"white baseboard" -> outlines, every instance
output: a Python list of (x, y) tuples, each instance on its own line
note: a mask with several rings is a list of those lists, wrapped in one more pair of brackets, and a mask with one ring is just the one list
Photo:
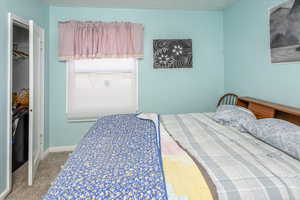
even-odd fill
[(6, 197), (10, 192), (7, 188), (3, 193), (0, 194), (0, 200), (4, 200)]
[(41, 156), (41, 160), (43, 160), (47, 157), (50, 152), (49, 151), (49, 147), (48, 149), (43, 152), (42, 152)]
[(48, 151), (51, 153), (58, 152), (59, 152), (74, 151), (76, 147), (76, 145), (72, 145), (74, 146), (63, 146), (53, 147), (49, 147)]
[(69, 152), (70, 150), (70, 152), (74, 151), (74, 150), (76, 147), (76, 145), (72, 145), (74, 146), (62, 146), (54, 147), (50, 147), (41, 154), (41, 160), (43, 160), (47, 157), (49, 153), (65, 152)]

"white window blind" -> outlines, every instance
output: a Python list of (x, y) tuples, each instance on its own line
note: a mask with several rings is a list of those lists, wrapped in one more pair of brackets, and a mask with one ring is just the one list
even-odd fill
[(68, 67), (67, 88), (67, 114), (69, 120), (94, 120), (104, 115), (133, 113), (137, 112), (138, 108), (137, 59), (88, 59), (86, 60), (79, 60), (69, 61), (67, 67)]

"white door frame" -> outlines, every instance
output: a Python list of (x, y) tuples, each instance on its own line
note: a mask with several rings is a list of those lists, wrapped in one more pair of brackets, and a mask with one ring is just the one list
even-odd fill
[[(11, 13), (8, 13), (8, 47), (7, 54), (8, 58), (7, 75), (7, 112), (6, 116), (7, 124), (7, 142), (6, 146), (7, 152), (6, 166), (7, 164), (6, 179), (6, 187), (5, 191), (2, 195), (1, 193), (0, 199), (4, 198), (10, 193), (12, 186), (12, 104), (11, 106), (12, 98), (12, 85), (13, 77), (12, 79), (13, 69), (13, 60), (12, 56), (13, 44), (13, 24), (17, 24), (29, 30), (29, 21), (20, 17), (17, 16)], [(42, 66), (42, 77), (41, 77), (43, 85), (42, 86), (42, 94), (40, 95), (43, 95), (42, 100), (43, 102), (44, 100), (44, 57), (42, 58), (43, 62), (41, 68)], [(44, 143), (44, 123), (42, 123), (41, 128), (42, 129), (41, 144), (42, 151), (43, 153)], [(44, 103), (42, 102), (42, 115), (41, 113), (42, 118), (41, 121), (44, 121), (44, 106), (43, 108)], [(44, 55), (44, 49), (42, 53)]]
[(7, 122), (7, 156), (6, 163), (7, 161), (6, 183), (7, 181), (4, 197), (11, 191), (12, 185), (12, 104), (11, 106), (12, 98), (12, 80), (13, 80), (12, 76), (13, 70), (12, 72), (13, 62), (12, 58), (13, 38), (13, 23), (17, 23), (21, 26), (26, 27), (30, 26), (28, 21), (17, 16), (11, 13), (8, 13), (8, 49), (7, 54), (8, 58), (7, 77), (7, 118), (6, 116)]

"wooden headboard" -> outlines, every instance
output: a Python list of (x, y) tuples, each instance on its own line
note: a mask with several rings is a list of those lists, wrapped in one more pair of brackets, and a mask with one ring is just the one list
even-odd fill
[(237, 105), (244, 107), (250, 110), (255, 114), (258, 119), (269, 118), (276, 118), (288, 121), (292, 123), (296, 124), (300, 126), (300, 109), (298, 108), (283, 105), (269, 102), (249, 97), (239, 97), (237, 103)]

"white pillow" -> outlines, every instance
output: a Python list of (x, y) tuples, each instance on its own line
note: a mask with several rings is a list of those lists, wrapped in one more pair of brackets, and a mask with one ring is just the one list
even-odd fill
[(257, 119), (256, 118), (254, 114), (249, 110), (245, 108), (239, 106), (231, 105), (222, 105), (220, 106), (219, 106), (216, 112), (213, 117), (214, 120), (219, 123), (223, 125), (232, 127), (236, 128), (240, 131), (243, 132), (247, 132), (247, 131), (244, 127), (249, 121), (253, 121)]
[(273, 118), (267, 118), (269, 119), (264, 119), (248, 122), (244, 127), (248, 132), (259, 139), (284, 152), (300, 160), (300, 126), (295, 125), (287, 121), (282, 120)]

